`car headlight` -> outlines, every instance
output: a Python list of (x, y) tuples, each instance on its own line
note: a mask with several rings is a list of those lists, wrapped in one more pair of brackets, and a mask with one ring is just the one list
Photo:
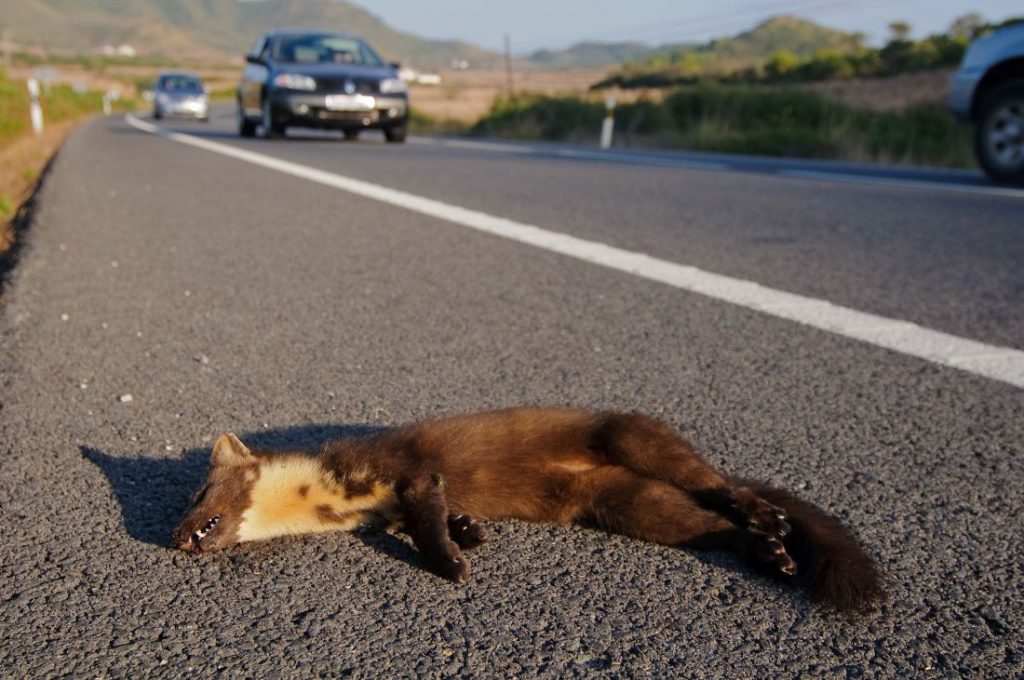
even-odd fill
[(403, 93), (408, 91), (408, 86), (404, 81), (398, 78), (388, 78), (380, 81), (379, 86), (380, 92), (384, 94), (397, 93)]
[(162, 105), (166, 105), (170, 103), (170, 97), (166, 94), (162, 92), (158, 92), (156, 96), (156, 101)]
[(316, 82), (313, 78), (304, 75), (288, 73), (279, 73), (273, 80), (273, 84), (277, 87), (287, 89), (312, 91), (316, 90)]

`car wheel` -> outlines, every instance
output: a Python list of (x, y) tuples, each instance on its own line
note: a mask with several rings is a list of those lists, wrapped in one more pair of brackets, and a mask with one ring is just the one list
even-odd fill
[(407, 125), (403, 123), (404, 124), (396, 125), (384, 130), (386, 140), (390, 143), (402, 143), (406, 141), (407, 133)]
[(256, 130), (256, 124), (247, 118), (240, 103), (238, 106), (238, 123), (239, 135), (243, 137), (254, 137)]
[(163, 114), (161, 110), (159, 108), (155, 108), (153, 113), (153, 117), (155, 120), (159, 120), (163, 118)]
[(360, 131), (356, 129), (344, 129), (343, 132), (345, 140), (350, 141), (356, 141), (359, 137)]
[(980, 165), (994, 181), (1012, 184), (1024, 184), (1024, 80), (1015, 80), (1004, 84), (987, 96), (982, 104), (975, 128), (975, 149)]
[(285, 131), (285, 126), (281, 124), (273, 122), (271, 112), (271, 105), (269, 97), (265, 97), (263, 102), (262, 109), (261, 123), (262, 135), (264, 139), (273, 139), (284, 136)]

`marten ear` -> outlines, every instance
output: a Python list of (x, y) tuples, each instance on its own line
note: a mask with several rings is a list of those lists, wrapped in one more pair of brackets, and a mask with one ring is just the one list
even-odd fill
[(220, 437), (214, 445), (211, 458), (211, 466), (227, 466), (244, 464), (250, 461), (254, 458), (249, 449), (231, 432)]

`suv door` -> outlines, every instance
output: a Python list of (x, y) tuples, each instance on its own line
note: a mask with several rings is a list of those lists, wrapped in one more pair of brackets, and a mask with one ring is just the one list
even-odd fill
[[(246, 63), (239, 86), (239, 102), (246, 117), (257, 118), (261, 116), (262, 93), (264, 85), (267, 81), (269, 70), (264, 63), (254, 63), (250, 61)], [(268, 36), (260, 36), (247, 57), (263, 60), (269, 57), (269, 48), (270, 42)]]

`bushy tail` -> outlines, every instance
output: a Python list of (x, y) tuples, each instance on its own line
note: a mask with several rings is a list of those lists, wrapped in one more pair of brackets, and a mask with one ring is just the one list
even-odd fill
[(856, 611), (887, 598), (878, 566), (847, 528), (823, 510), (788, 493), (755, 481), (738, 480), (770, 503), (786, 510), (793, 531), (783, 540), (786, 548), (798, 565), (797, 576), (809, 591), (813, 601), (831, 605), (841, 611)]

